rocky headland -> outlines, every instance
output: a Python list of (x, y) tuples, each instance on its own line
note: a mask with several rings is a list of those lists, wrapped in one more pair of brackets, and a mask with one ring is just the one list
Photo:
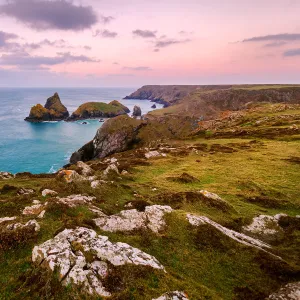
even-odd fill
[(139, 89), (130, 95), (127, 96), (123, 99), (133, 99), (146, 100), (150, 100), (157, 103), (162, 104), (166, 107), (176, 103), (179, 100), (183, 98), (199, 87), (200, 86), (176, 85), (165, 86), (153, 85), (147, 85)]
[(55, 93), (52, 97), (48, 98), (46, 103), (44, 107), (40, 104), (36, 104), (38, 105), (32, 107), (29, 115), (25, 120), (29, 122), (34, 122), (53, 121), (57, 121), (64, 120), (69, 117), (69, 113), (67, 109), (62, 103), (58, 94), (59, 93)]
[(113, 101), (109, 103), (109, 104), (101, 102), (88, 102), (81, 105), (78, 108), (67, 120), (68, 121), (73, 121), (86, 119), (99, 118), (110, 118), (115, 117), (120, 115), (124, 115), (130, 112), (130, 110), (125, 106), (116, 100)]
[(198, 89), (167, 108), (152, 112), (137, 120), (124, 114), (107, 120), (98, 131), (94, 139), (72, 155), (70, 163), (55, 174), (14, 174), (0, 171), (0, 282), (1, 286), (0, 299), (131, 299), (144, 300), (213, 299), (298, 299), (300, 292), (300, 266), (299, 261), (300, 229), (299, 168), (300, 156), (300, 117), (299, 88), (295, 86), (234, 86), (226, 88), (207, 87), (205, 91)]

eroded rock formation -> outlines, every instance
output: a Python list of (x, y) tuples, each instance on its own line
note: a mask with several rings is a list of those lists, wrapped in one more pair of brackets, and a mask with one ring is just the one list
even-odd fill
[(31, 122), (55, 121), (64, 120), (69, 117), (69, 113), (67, 109), (62, 103), (58, 94), (59, 93), (55, 93), (52, 97), (48, 98), (46, 103), (44, 107), (40, 104), (35, 105), (37, 106), (32, 107), (29, 116), (24, 120)]
[(108, 237), (99, 235), (93, 230), (81, 227), (74, 229), (66, 229), (53, 238), (38, 246), (35, 246), (32, 252), (32, 261), (43, 268), (46, 268), (52, 271), (57, 270), (61, 281), (62, 285), (72, 284), (83, 288), (87, 293), (106, 297), (111, 296), (111, 293), (107, 290), (103, 284), (103, 280), (108, 276), (111, 271), (111, 266), (118, 267), (126, 265), (145, 266), (160, 270), (165, 270), (156, 258), (142, 251), (127, 244), (118, 242), (114, 243), (110, 242)]

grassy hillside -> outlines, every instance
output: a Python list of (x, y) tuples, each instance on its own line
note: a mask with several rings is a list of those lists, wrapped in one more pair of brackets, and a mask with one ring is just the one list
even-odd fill
[[(113, 155), (118, 161), (118, 169), (129, 173), (111, 174), (94, 190), (88, 181), (67, 183), (57, 175), (45, 176), (22, 174), (12, 179), (0, 180), (0, 218), (16, 216), (18, 221), (24, 223), (33, 217), (21, 215), (21, 211), (35, 200), (52, 203), (52, 196), (42, 197), (41, 192), (46, 188), (56, 191), (60, 197), (76, 194), (85, 194), (96, 197), (92, 204), (109, 216), (127, 208), (128, 201), (135, 207), (157, 204), (170, 206), (175, 210), (166, 217), (166, 229), (158, 235), (148, 231), (118, 232), (114, 233), (100, 230), (92, 220), (96, 215), (84, 205), (71, 208), (53, 203), (47, 209), (44, 218), (37, 220), (41, 227), (39, 233), (19, 231), (9, 235), (4, 224), (0, 223), (0, 269), (0, 299), (92, 299), (72, 285), (62, 287), (56, 275), (31, 263), (31, 251), (34, 246), (52, 238), (64, 229), (79, 226), (91, 228), (98, 233), (109, 237), (111, 241), (127, 243), (156, 257), (166, 267), (166, 273), (144, 267), (120, 267), (106, 279), (105, 286), (115, 293), (112, 299), (153, 299), (168, 291), (178, 290), (186, 292), (190, 299), (263, 299), (286, 283), (300, 279), (299, 249), (300, 243), (299, 221), (300, 209), (299, 184), (300, 140), (300, 107), (296, 105), (287, 106), (270, 104), (251, 107), (247, 111), (227, 113), (219, 120), (199, 123), (199, 128), (188, 138), (161, 143), (150, 150), (166, 155), (146, 160), (145, 155), (150, 149), (140, 148)], [(267, 241), (272, 247), (270, 252), (282, 258), (278, 258), (261, 250), (240, 244), (208, 225), (193, 227), (186, 221), (186, 212), (208, 217), (227, 228), (242, 232), (244, 226), (250, 224), (255, 216), (263, 214), (272, 216), (281, 213), (288, 214), (282, 220), (283, 231), (276, 238)], [(196, 193), (202, 189), (218, 194), (224, 201), (220, 204), (205, 201)], [(88, 162), (97, 177), (101, 178), (109, 162), (105, 159)], [(35, 190), (31, 195), (18, 195), (19, 188)], [(181, 180), (184, 173), (191, 176), (196, 180)], [(235, 134), (240, 130), (247, 130), (241, 135)], [(80, 172), (75, 165), (69, 168)]]

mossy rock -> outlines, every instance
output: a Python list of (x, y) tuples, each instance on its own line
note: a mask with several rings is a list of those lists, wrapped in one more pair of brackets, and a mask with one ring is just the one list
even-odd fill
[(81, 105), (78, 108), (71, 116), (68, 120), (76, 120), (94, 118), (110, 118), (115, 117), (121, 115), (125, 115), (129, 110), (127, 107), (118, 102), (119, 101), (114, 100), (114, 101), (108, 104), (107, 103), (99, 102), (88, 102)]
[(53, 121), (56, 121), (63, 120), (69, 117), (69, 113), (67, 109), (62, 103), (57, 93), (55, 93), (52, 97), (48, 98), (44, 107), (40, 104), (38, 104), (32, 107), (29, 116), (24, 120), (31, 122)]

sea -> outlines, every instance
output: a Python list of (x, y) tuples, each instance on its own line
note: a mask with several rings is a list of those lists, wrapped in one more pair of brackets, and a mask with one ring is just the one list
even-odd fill
[[(72, 153), (94, 138), (97, 131), (102, 125), (98, 120), (86, 120), (87, 124), (82, 124), (83, 121), (71, 122), (62, 121), (56, 122), (30, 123), (23, 120), (29, 113), (32, 106), (38, 103), (44, 105), (49, 97), (58, 92), (62, 102), (68, 109), (71, 114), (81, 104), (92, 101), (108, 103), (113, 100), (117, 100), (124, 104), (132, 111), (135, 105), (140, 106), (143, 114), (153, 110), (151, 107), (154, 103), (147, 100), (127, 100), (122, 99), (136, 90), (136, 88), (0, 88), (0, 171), (5, 171), (13, 173), (26, 172), (30, 172), (34, 174), (45, 173), (53, 173), (68, 163)], [(162, 105), (156, 104), (158, 110)]]

